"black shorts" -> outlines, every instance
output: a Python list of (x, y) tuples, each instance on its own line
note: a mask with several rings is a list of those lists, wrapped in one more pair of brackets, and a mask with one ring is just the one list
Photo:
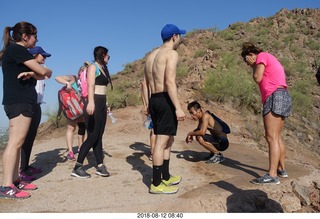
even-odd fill
[(35, 104), (27, 103), (16, 103), (18, 104), (14, 104), (4, 105), (4, 109), (6, 114), (9, 119), (13, 119), (13, 118), (17, 117), (22, 114), (22, 115), (26, 117), (31, 117), (32, 119), (35, 109), (36, 105)]
[(202, 136), (203, 140), (210, 143), (219, 151), (224, 151), (228, 148), (229, 144), (229, 142), (227, 138), (221, 137), (219, 138), (208, 134), (204, 134), (206, 135)]
[(282, 117), (288, 117), (291, 113), (292, 103), (292, 99), (290, 95), (287, 90), (288, 89), (281, 88), (279, 88), (271, 94), (266, 100), (263, 106), (263, 116), (267, 115), (270, 111), (271, 111), (277, 115), (281, 116)]
[(175, 111), (175, 108), (167, 92), (163, 92), (161, 93), (152, 94), (150, 100), (150, 104), (149, 109), (151, 116), (153, 124), (154, 134), (157, 135), (170, 135), (175, 136), (177, 131), (177, 127), (178, 123)]

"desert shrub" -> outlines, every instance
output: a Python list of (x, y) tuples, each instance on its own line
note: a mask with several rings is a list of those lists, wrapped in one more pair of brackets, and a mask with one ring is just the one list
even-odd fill
[(222, 72), (218, 72), (217, 70), (209, 70), (207, 73), (207, 77), (205, 81), (205, 84), (201, 91), (202, 95), (215, 101), (221, 102), (225, 102), (231, 99), (234, 103), (238, 103), (241, 106), (247, 106), (252, 104), (252, 102), (257, 102), (257, 87), (252, 81), (251, 77), (247, 74), (239, 71), (239, 69), (233, 69)]
[(129, 106), (136, 106), (141, 104), (142, 103), (141, 98), (141, 96), (137, 93), (129, 93), (127, 97), (126, 98), (126, 105)]
[(293, 105), (293, 113), (297, 113), (302, 116), (307, 117), (311, 111), (308, 109), (312, 109), (312, 99), (310, 95), (311, 91), (311, 84), (306, 80), (296, 80), (290, 89), (290, 93), (292, 97)]
[(119, 89), (115, 89), (113, 90), (108, 92), (107, 95), (108, 102), (109, 106), (112, 106), (112, 108), (122, 108), (126, 106), (126, 94), (120, 90)]
[(205, 55), (206, 51), (202, 49), (198, 50), (197, 50), (194, 55), (193, 57), (195, 58), (202, 57)]
[(187, 77), (188, 73), (188, 66), (184, 64), (180, 64), (177, 66), (176, 75), (177, 79), (181, 79)]

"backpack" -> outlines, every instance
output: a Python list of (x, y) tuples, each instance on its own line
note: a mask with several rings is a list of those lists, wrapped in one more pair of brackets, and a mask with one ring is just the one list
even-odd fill
[(86, 68), (80, 72), (79, 77), (78, 83), (80, 90), (81, 96), (85, 98), (88, 96), (88, 91), (87, 74), (87, 68)]
[(65, 115), (67, 119), (71, 120), (75, 120), (79, 118), (83, 115), (83, 111), (84, 105), (82, 99), (79, 94), (75, 91), (77, 90), (71, 89), (70, 91), (66, 90), (68, 88), (65, 86), (58, 91), (58, 96), (59, 108), (57, 118), (60, 119), (61, 115), (61, 111)]
[(207, 111), (215, 120), (216, 121), (220, 124), (222, 128), (222, 132), (224, 132), (226, 134), (230, 134), (231, 132), (231, 131), (228, 125), (222, 120), (213, 113), (212, 113), (209, 111)]
[[(88, 96), (88, 91), (87, 74), (87, 68), (86, 68), (80, 72), (79, 76), (79, 80), (77, 82), (80, 92), (82, 97), (85, 98)], [(96, 63), (92, 63), (94, 64), (96, 68), (95, 77), (98, 77), (100, 75), (100, 71), (99, 68)]]

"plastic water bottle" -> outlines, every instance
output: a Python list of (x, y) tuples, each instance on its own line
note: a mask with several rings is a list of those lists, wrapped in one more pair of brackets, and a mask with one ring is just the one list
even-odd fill
[(152, 129), (153, 127), (151, 116), (150, 114), (149, 114), (143, 124), (144, 127), (148, 129)]
[(113, 124), (116, 123), (116, 119), (113, 115), (112, 112), (109, 112), (108, 115), (111, 119), (111, 121)]

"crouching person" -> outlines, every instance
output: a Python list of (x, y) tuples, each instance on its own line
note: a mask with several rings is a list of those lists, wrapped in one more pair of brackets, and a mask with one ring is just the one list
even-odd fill
[(225, 159), (221, 151), (225, 151), (229, 146), (229, 142), (227, 136), (230, 132), (230, 129), (228, 125), (212, 113), (209, 111), (203, 111), (201, 106), (196, 100), (188, 104), (187, 108), (193, 120), (198, 121), (198, 125), (196, 129), (188, 133), (186, 138), (186, 142), (188, 143), (192, 142), (194, 137), (199, 143), (201, 145), (210, 152), (210, 156), (207, 158), (206, 163), (219, 163), (224, 161)]

